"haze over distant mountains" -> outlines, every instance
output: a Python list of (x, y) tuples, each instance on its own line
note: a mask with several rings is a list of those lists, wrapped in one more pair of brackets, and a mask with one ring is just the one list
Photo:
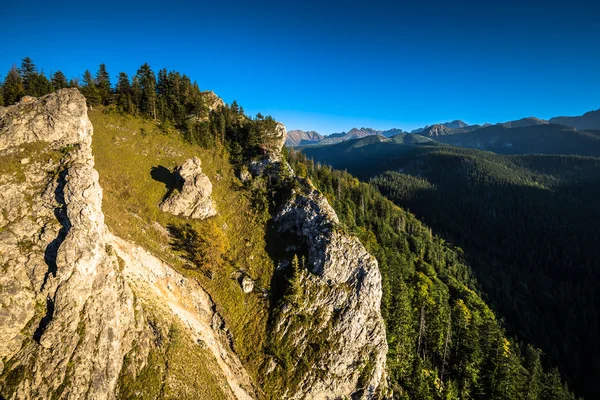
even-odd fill
[(579, 143), (583, 138), (595, 141), (599, 137), (597, 133), (581, 132), (588, 130), (600, 130), (600, 110), (588, 112), (581, 116), (567, 117), (554, 117), (547, 121), (533, 116), (497, 124), (470, 125), (461, 120), (456, 120), (415, 129), (409, 132), (396, 128), (388, 130), (377, 130), (369, 128), (354, 128), (347, 132), (336, 133), (326, 136), (313, 131), (309, 132), (298, 130), (289, 131), (286, 145), (290, 147), (305, 146), (321, 146), (334, 144), (350, 140), (360, 139), (369, 136), (380, 136), (390, 138), (401, 134), (418, 135), (433, 139), (439, 142), (456, 146), (482, 149), (503, 153), (525, 153), (529, 152), (552, 153), (560, 152), (563, 147), (565, 151), (581, 150), (577, 147), (569, 150), (573, 143)]

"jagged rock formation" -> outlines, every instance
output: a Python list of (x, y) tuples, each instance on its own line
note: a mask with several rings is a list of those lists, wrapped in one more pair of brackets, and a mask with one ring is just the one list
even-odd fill
[(266, 132), (266, 141), (267, 151), (272, 154), (276, 155), (280, 154), (281, 149), (284, 145), (286, 141), (287, 136), (286, 129), (285, 125), (278, 121), (275, 128), (272, 132)]
[(231, 339), (211, 300), (195, 281), (188, 280), (148, 253), (109, 234), (101, 208), (102, 194), (91, 150), (92, 128), (83, 96), (75, 89), (65, 89), (39, 99), (0, 109), (0, 266), (0, 396), (9, 399), (67, 398), (72, 399), (111, 399), (116, 398), (121, 378), (126, 375), (132, 380), (150, 363), (149, 352), (164, 352), (168, 341), (161, 332), (176, 324), (182, 327), (188, 342), (210, 355), (217, 366), (215, 373), (224, 383), (224, 393), (231, 398), (255, 398), (249, 378), (231, 348)]
[[(335, 212), (324, 197), (307, 181), (295, 178), (288, 164), (278, 154), (270, 154), (265, 158), (251, 163), (250, 170), (255, 176), (267, 176), (270, 181), (279, 180), (279, 186), (290, 185), (291, 192), (273, 217), (274, 226), (280, 239), (279, 247), (285, 247), (289, 254), (299, 252), (306, 257), (306, 265), (295, 269), (290, 286), (273, 318), (271, 334), (271, 347), (276, 355), (266, 369), (265, 374), (283, 375), (289, 377), (282, 397), (298, 399), (326, 399), (343, 398), (364, 399), (383, 398), (387, 392), (385, 365), (387, 349), (384, 321), (379, 311), (382, 293), (381, 278), (376, 259), (369, 254), (357, 238), (344, 232)], [(289, 360), (294, 360), (295, 364), (290, 369)], [(292, 265), (290, 258), (282, 264)]]
[[(30, 156), (37, 156), (22, 172), (25, 180), (18, 180), (19, 172), (2, 175), (2, 213), (9, 216), (2, 224), (0, 263), (6, 271), (2, 277), (2, 303), (1, 335), (9, 344), (0, 350), (4, 363), (1, 382), (3, 395), (14, 398), (48, 398), (52, 394), (69, 393), (70, 398), (111, 398), (120, 371), (123, 358), (131, 346), (134, 322), (133, 295), (118, 272), (118, 259), (106, 252), (106, 231), (101, 210), (101, 192), (91, 153), (91, 124), (87, 118), (85, 102), (77, 90), (64, 90), (39, 100), (3, 109), (0, 113), (2, 130), (0, 134), (3, 157), (25, 150), (19, 145), (49, 142), (48, 148)], [(65, 157), (56, 156), (62, 152), (66, 153)]]
[(187, 160), (179, 167), (175, 170), (176, 185), (181, 190), (176, 190), (160, 204), (160, 209), (165, 212), (194, 219), (205, 219), (216, 215), (217, 213), (212, 197), (212, 184), (209, 178), (202, 172), (200, 159), (196, 157)]
[(212, 111), (224, 106), (225, 106), (225, 104), (223, 100), (217, 95), (212, 91), (204, 91), (206, 92), (202, 92), (202, 94), (203, 100), (209, 111)]
[(273, 332), (275, 345), (288, 349), (296, 360), (314, 358), (315, 347), (319, 349), (313, 366), (307, 370), (299, 369), (297, 379), (298, 383), (294, 390), (286, 394), (293, 398), (327, 399), (332, 398), (379, 398), (385, 395), (386, 389), (385, 371), (387, 346), (384, 323), (380, 313), (380, 303), (382, 294), (380, 273), (375, 258), (369, 254), (357, 238), (346, 233), (339, 227), (337, 215), (322, 195), (308, 184), (304, 183), (294, 189), (291, 197), (279, 210), (274, 219), (279, 233), (295, 236), (295, 243), (291, 247), (307, 249), (306, 266), (310, 272), (305, 272), (302, 266), (296, 273), (292, 290), (275, 321)]
[[(343, 398), (364, 399), (384, 398), (387, 394), (386, 369), (387, 346), (384, 323), (380, 310), (382, 292), (381, 278), (376, 259), (370, 255), (357, 238), (344, 232), (335, 212), (324, 197), (306, 180), (296, 178), (288, 163), (280, 155), (285, 141), (285, 136), (265, 158), (250, 162), (249, 171), (256, 177), (266, 177), (280, 187), (290, 186), (290, 194), (272, 218), (277, 233), (280, 247), (285, 247), (289, 257), (297, 251), (306, 256), (306, 265), (294, 272), (294, 277), (273, 318), (271, 333), (271, 347), (276, 355), (266, 367), (265, 375), (287, 376), (283, 398), (302, 399), (332, 399)], [(279, 265), (293, 265), (290, 257)], [(288, 360), (294, 360), (295, 364), (291, 367)]]

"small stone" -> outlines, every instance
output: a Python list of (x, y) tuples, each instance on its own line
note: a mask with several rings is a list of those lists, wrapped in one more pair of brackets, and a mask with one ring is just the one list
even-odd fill
[(239, 176), (240, 180), (244, 183), (249, 182), (252, 178), (252, 177), (251, 173), (245, 168), (241, 170)]
[(28, 158), (24, 158), (20, 160), (21, 164), (28, 164), (30, 161), (30, 159)]
[(241, 285), (242, 289), (244, 293), (248, 293), (252, 292), (254, 288), (254, 284), (253, 280), (246, 275), (242, 278)]
[(20, 102), (24, 104), (31, 103), (33, 103), (36, 99), (35, 97), (29, 96), (25, 96), (21, 98)]

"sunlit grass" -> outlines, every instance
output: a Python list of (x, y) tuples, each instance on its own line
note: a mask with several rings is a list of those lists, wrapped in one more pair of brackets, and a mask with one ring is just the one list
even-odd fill
[[(88, 114), (94, 126), (93, 150), (101, 185), (104, 191), (103, 208), (107, 225), (114, 234), (139, 244), (187, 276), (198, 280), (209, 293), (234, 336), (235, 349), (249, 373), (256, 378), (263, 359), (263, 351), (268, 313), (268, 301), (259, 293), (261, 288), (268, 288), (274, 268), (272, 260), (265, 251), (265, 215), (257, 212), (251, 206), (250, 201), (231, 167), (223, 150), (215, 149), (206, 150), (185, 142), (177, 132), (164, 133), (151, 121), (101, 110), (94, 110)], [(218, 216), (205, 221), (196, 221), (178, 217), (161, 212), (158, 206), (167, 191), (164, 183), (154, 180), (151, 175), (152, 168), (162, 166), (171, 170), (193, 156), (198, 156), (202, 161), (202, 168), (213, 184), (213, 195), (218, 211)], [(212, 280), (196, 269), (185, 268), (187, 262), (171, 249), (169, 237), (164, 228), (171, 224), (179, 225), (189, 222), (201, 235), (214, 230), (220, 230), (229, 242), (224, 264), (213, 268)], [(239, 269), (244, 269), (255, 281), (255, 293), (244, 294), (232, 274)]]

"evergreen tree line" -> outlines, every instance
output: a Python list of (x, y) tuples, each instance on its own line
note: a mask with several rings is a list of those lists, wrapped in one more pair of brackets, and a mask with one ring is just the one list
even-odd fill
[(8, 72), (0, 88), (0, 105), (10, 105), (16, 103), (24, 96), (39, 97), (64, 88), (78, 88), (86, 98), (89, 107), (102, 106), (128, 114), (141, 116), (155, 120), (165, 131), (174, 126), (190, 142), (206, 147), (214, 146), (219, 144), (227, 147), (233, 164), (239, 166), (249, 158), (265, 153), (269, 145), (269, 133), (275, 130), (276, 122), (272, 117), (259, 114), (254, 118), (249, 117), (235, 100), (231, 105), (220, 105), (215, 95), (209, 92), (202, 92), (197, 83), (192, 81), (187, 75), (174, 71), (167, 71), (164, 67), (156, 74), (147, 63), (142, 64), (131, 79), (126, 72), (119, 72), (116, 84), (113, 86), (105, 64), (100, 64), (94, 76), (88, 69), (83, 74), (81, 82), (76, 78), (68, 81), (63, 72), (57, 70), (49, 80), (43, 71), (39, 71), (31, 59), (27, 57), (22, 60), (20, 68), (13, 66)]
[(542, 361), (544, 357), (542, 351), (508, 336), (503, 326), (482, 298), (470, 269), (465, 263), (463, 250), (451, 246), (418, 221), (413, 215), (396, 206), (382, 195), (374, 185), (360, 182), (350, 174), (314, 163), (301, 153), (291, 151), (288, 158), (298, 176), (307, 176), (330, 201), (345, 228), (359, 237), (361, 241), (378, 260), (381, 273), (383, 290), (382, 307), (389, 349), (387, 361), (390, 382), (396, 398), (408, 399), (575, 399), (556, 368), (544, 369)]

